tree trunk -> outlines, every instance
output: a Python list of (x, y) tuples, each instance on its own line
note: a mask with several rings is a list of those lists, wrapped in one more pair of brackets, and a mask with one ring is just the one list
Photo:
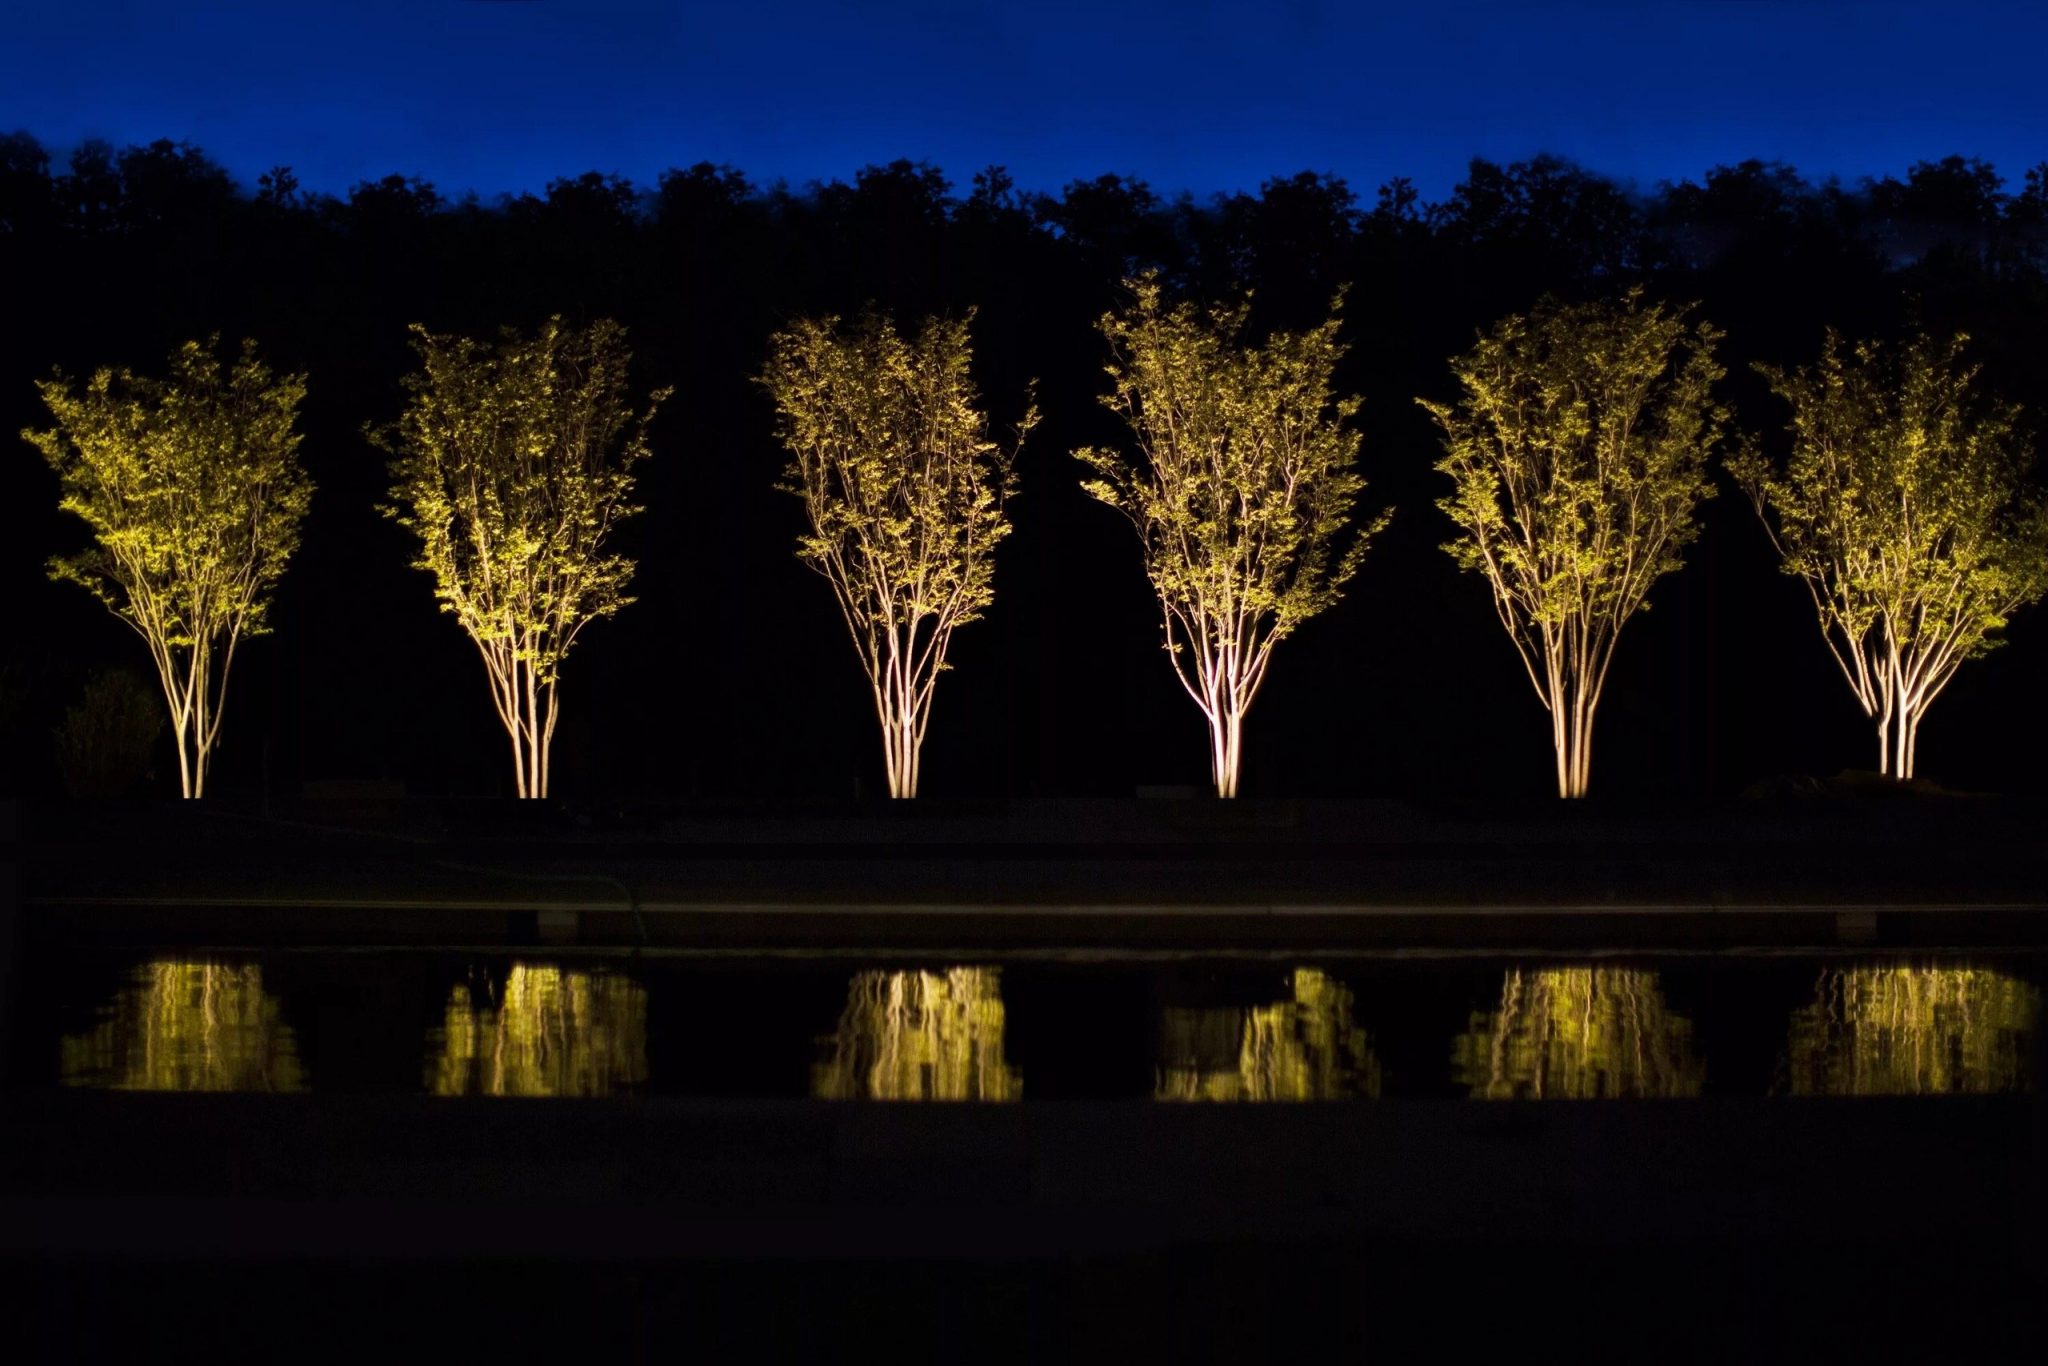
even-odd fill
[(1564, 799), (1579, 799), (1586, 796), (1590, 786), (1592, 743), (1595, 707), (1579, 698), (1559, 696), (1552, 705), (1553, 729), (1559, 796)]
[(516, 797), (525, 800), (541, 800), (548, 796), (553, 704), (552, 689), (542, 691), (532, 670), (515, 657), (506, 673), (494, 674), (494, 690), (500, 677), (505, 681), (499, 712), (508, 734), (512, 754)]
[(515, 776), (515, 796), (523, 800), (529, 796), (524, 750), (521, 741), (516, 704), (513, 716), (505, 723), (510, 740)]
[(1560, 702), (1553, 701), (1551, 708), (1556, 781), (1559, 798), (1569, 798), (1575, 796), (1569, 733), (1566, 711)]
[(1893, 775), (1900, 781), (1910, 780), (1914, 775), (1914, 739), (1919, 718), (1911, 699), (1902, 695), (1895, 710), (1894, 721), (1894, 756)]
[(175, 706), (171, 711), (173, 737), (177, 750), (182, 798), (190, 800), (203, 797), (210, 754), (205, 738), (209, 719), (194, 700), (185, 707), (182, 717)]
[(880, 718), (889, 795), (894, 799), (909, 799), (917, 796), (920, 756), (917, 717), (910, 685), (889, 681), (880, 695), (878, 709)]
[(530, 662), (524, 671), (523, 717), (527, 746), (527, 796), (531, 799), (544, 798), (546, 793), (544, 768), (542, 762), (537, 680)]
[(1594, 727), (1594, 703), (1582, 697), (1575, 703), (1575, 759), (1572, 798), (1584, 798), (1589, 791)]
[(900, 715), (887, 718), (882, 723), (886, 773), (889, 795), (894, 799), (908, 799), (917, 796), (917, 772), (918, 754), (913, 723)]
[(1903, 782), (1914, 777), (1920, 712), (1901, 689), (1888, 685), (1884, 705), (1875, 717), (1879, 752), (1881, 774)]
[(1212, 778), (1218, 798), (1235, 799), (1238, 795), (1242, 750), (1243, 711), (1226, 705), (1210, 716), (1212, 751)]
[(187, 742), (187, 727), (174, 710), (172, 716), (174, 736), (178, 757), (182, 799), (192, 799), (196, 796), (191, 762)]

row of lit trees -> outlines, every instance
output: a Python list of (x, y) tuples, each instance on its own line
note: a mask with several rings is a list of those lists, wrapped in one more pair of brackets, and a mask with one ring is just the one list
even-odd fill
[[(1829, 647), (1878, 733), (1881, 771), (1911, 778), (1919, 723), (1963, 661), (1991, 648), (2009, 613), (2048, 589), (2048, 507), (2030, 484), (2014, 408), (1981, 392), (1963, 340), (1850, 345), (1829, 334), (1816, 367), (1761, 371), (1792, 410), (1790, 458), (1767, 462), (1716, 399), (1718, 331), (1633, 291), (1613, 301), (1542, 305), (1501, 321), (1451, 364), (1458, 396), (1426, 407), (1441, 426), (1452, 556), (1481, 577), (1551, 722), (1559, 794), (1581, 797), (1590, 785), (1594, 720), (1621, 631), (1690, 542), (1717, 454), (1750, 498), (1784, 563), (1808, 587)], [(1111, 353), (1106, 404), (1128, 424), (1134, 449), (1080, 449), (1089, 494), (1123, 513), (1136, 529), (1171, 665), (1207, 721), (1216, 793), (1237, 794), (1245, 720), (1280, 640), (1337, 601), (1385, 517), (1357, 526), (1357, 397), (1335, 393), (1340, 297), (1320, 327), (1248, 340), (1246, 303), (1207, 309), (1167, 300), (1156, 277), (1129, 281), (1129, 302), (1099, 321)], [(367, 433), (392, 459), (391, 515), (415, 534), (438, 600), (475, 643), (510, 744), (519, 796), (546, 796), (561, 663), (586, 626), (625, 607), (634, 564), (606, 547), (629, 501), (661, 390), (641, 404), (630, 398), (623, 330), (610, 320), (575, 329), (555, 319), (530, 336), (506, 329), (493, 342), (414, 331), (418, 359), (398, 421)], [(774, 336), (763, 376), (809, 525), (796, 550), (831, 586), (873, 693), (892, 796), (914, 796), (935, 687), (955, 631), (989, 608), (1018, 450), (1037, 420), (1031, 405), (1007, 442), (995, 440), (971, 380), (969, 320), (929, 320), (912, 336), (873, 316), (801, 320)], [(63, 504), (93, 528), (94, 548), (52, 564), (55, 576), (83, 584), (147, 642), (168, 703), (186, 796), (202, 795), (236, 645), (260, 631), (310, 498), (294, 425), (306, 377), (272, 375), (247, 344), (231, 366), (191, 342), (163, 380), (103, 369), (78, 390), (60, 375), (40, 386), (56, 425), (26, 434), (60, 474)]]
[[(493, 343), (414, 330), (420, 367), (404, 379), (406, 406), (397, 422), (366, 434), (392, 457), (392, 501), (384, 510), (418, 536), (417, 566), (433, 575), (435, 596), (473, 641), (486, 669), (493, 705), (510, 738), (517, 795), (546, 796), (561, 662), (586, 625), (626, 606), (633, 563), (605, 549), (614, 525), (632, 513), (633, 467), (649, 454), (645, 429), (666, 390), (636, 411), (628, 396), (623, 328), (609, 321), (572, 329), (556, 319), (529, 337), (507, 330)], [(196, 341), (175, 352), (165, 379), (102, 368), (80, 389), (60, 375), (39, 385), (55, 426), (23, 433), (59, 474), (62, 507), (87, 521), (93, 547), (51, 563), (53, 576), (82, 584), (144, 639), (168, 703), (185, 797), (203, 796), (237, 644), (267, 629), (271, 594), (296, 548), (313, 487), (299, 462), (296, 420), (307, 377), (273, 374), (246, 341), (232, 365)]]

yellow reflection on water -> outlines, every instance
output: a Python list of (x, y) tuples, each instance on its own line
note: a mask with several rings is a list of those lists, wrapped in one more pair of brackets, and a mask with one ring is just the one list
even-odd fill
[(1155, 1092), (1157, 1099), (1179, 1101), (1308, 1101), (1379, 1095), (1382, 1074), (1367, 1034), (1354, 1023), (1352, 992), (1319, 970), (1303, 968), (1292, 973), (1292, 998), (1249, 1009), (1167, 1009), (1162, 1022), (1162, 1064)]
[(1021, 1076), (1004, 1057), (1005, 1015), (997, 969), (958, 966), (939, 973), (923, 971), (873, 971), (857, 974), (849, 984), (848, 1000), (832, 1040), (830, 1056), (813, 1068), (812, 1093), (826, 1099), (944, 1100), (1009, 1101), (1021, 1097)]
[(132, 985), (119, 990), (96, 1028), (61, 1040), (60, 1071), (65, 1084), (120, 1089), (203, 1092), (287, 1092), (305, 1089), (293, 1032), (283, 1023), (277, 998), (263, 990), (260, 965), (160, 959), (135, 970)]
[(1693, 1052), (1691, 1023), (1666, 1007), (1655, 972), (1629, 968), (1573, 967), (1508, 971), (1498, 1012), (1473, 1015), (1468, 1031), (1454, 1043), (1453, 1063), (1457, 1079), (1479, 1099), (1686, 1097), (1700, 1094), (1705, 1068)]
[(646, 991), (636, 980), (602, 971), (565, 970), (551, 965), (513, 964), (495, 1001), (464, 984), (456, 985), (447, 1006), (440, 1046), (427, 1063), (427, 1088), (436, 1095), (603, 1097), (644, 1083), (647, 1073)]
[(1788, 1049), (1790, 1090), (1799, 1095), (1894, 1095), (1992, 1093), (2026, 1089), (2034, 1028), (2040, 1005), (2038, 990), (2028, 983), (1989, 969), (1954, 966), (1864, 966), (1823, 970), (1813, 1003), (1794, 1012)]

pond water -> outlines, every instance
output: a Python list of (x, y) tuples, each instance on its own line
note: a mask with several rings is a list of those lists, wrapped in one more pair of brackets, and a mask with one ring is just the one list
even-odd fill
[(1345, 1101), (1408, 1097), (1570, 1100), (1747, 1096), (1996, 1094), (2030, 1089), (2046, 967), (2039, 957), (1703, 956), (1523, 960), (1413, 956), (1241, 960), (1048, 956), (961, 961), (799, 957), (504, 955), (364, 951), (68, 957), (30, 982), (10, 1073), (18, 1084), (173, 1091), (420, 1092), (453, 1096), (590, 1097), (648, 1095), (1009, 1102), (1074, 1098), (1150, 1098), (1167, 1103)]

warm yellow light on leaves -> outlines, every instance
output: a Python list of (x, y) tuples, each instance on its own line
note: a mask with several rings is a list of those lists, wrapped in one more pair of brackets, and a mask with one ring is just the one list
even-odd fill
[(944, 971), (864, 972), (853, 978), (829, 1057), (813, 1070), (812, 1094), (829, 1099), (1010, 1101), (1021, 1098), (1021, 1076), (1004, 1057), (1005, 1015), (997, 969), (958, 966)]
[(604, 1097), (644, 1084), (647, 1076), (646, 990), (637, 982), (608, 972), (571, 970), (549, 965), (513, 964), (497, 1000), (479, 999), (466, 984), (455, 987), (448, 1004), (440, 1049), (428, 1063), (427, 1086), (436, 1095), (547, 1096)]
[(1503, 985), (1500, 1009), (1476, 1016), (1452, 1049), (1455, 1073), (1476, 1099), (1589, 1099), (1697, 1096), (1703, 1085), (1704, 1067), (1693, 1052), (1691, 1021), (1669, 1012), (1654, 972), (1630, 968), (1572, 967), (1508, 971)]
[(293, 1034), (283, 1022), (278, 1000), (264, 990), (260, 965), (160, 959), (135, 971), (133, 985), (118, 992), (99, 1025), (85, 1034), (65, 1038), (61, 1045), (61, 1072), (66, 1084), (117, 1089), (194, 1092), (290, 1092), (306, 1089)]
[(1312, 1101), (1378, 1096), (1382, 1074), (1365, 1032), (1354, 1022), (1352, 992), (1319, 970), (1303, 968), (1291, 974), (1292, 998), (1245, 1010), (1167, 1010), (1163, 1022), (1163, 1060), (1155, 1093), (1157, 1099), (1183, 1101)]
[(1821, 973), (1814, 1002), (1795, 1013), (1790, 1030), (1788, 1081), (1794, 1095), (1906, 1095), (2010, 1092), (2025, 1089), (2040, 1002), (2036, 987), (1997, 971), (1972, 967), (1898, 965), (1830, 969)]

